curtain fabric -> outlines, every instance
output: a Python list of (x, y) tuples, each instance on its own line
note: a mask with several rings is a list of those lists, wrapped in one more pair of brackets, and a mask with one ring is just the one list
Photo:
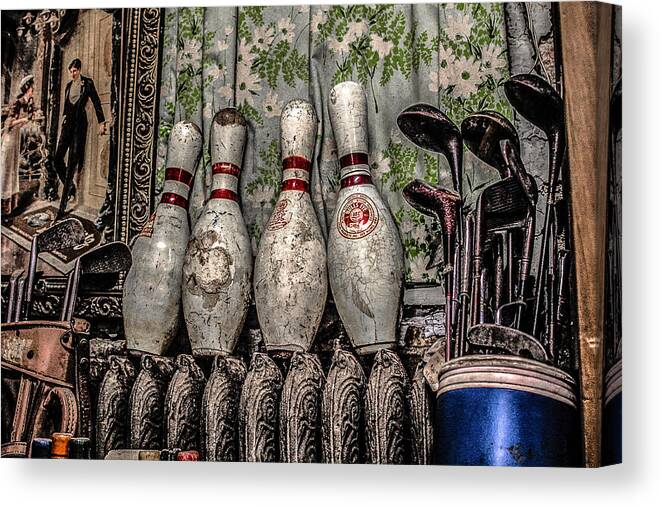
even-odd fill
[[(484, 4), (442, 4), (186, 8), (166, 9), (160, 109), (157, 185), (162, 182), (167, 154), (167, 139), (173, 123), (187, 119), (200, 125), (207, 141), (214, 112), (230, 105), (238, 108), (250, 123), (240, 187), (243, 214), (253, 240), (253, 254), (257, 253), (258, 241), (278, 196), (281, 180), (279, 133), (279, 115), (284, 105), (293, 98), (306, 98), (313, 103), (320, 119), (311, 186), (312, 198), (323, 230), (331, 224), (339, 185), (339, 166), (327, 110), (327, 98), (332, 85), (348, 79), (362, 83), (368, 98), (370, 158), (374, 181), (389, 205), (398, 226), (405, 252), (407, 282), (440, 283), (442, 273), (427, 268), (432, 240), (438, 235), (433, 221), (412, 209), (402, 198), (401, 190), (413, 177), (452, 187), (446, 159), (418, 149), (400, 135), (395, 118), (403, 108), (422, 101), (436, 105), (459, 125), (467, 114), (486, 109), (497, 110), (512, 120), (512, 113), (500, 85), (509, 75), (503, 4)], [(473, 204), (478, 190), (498, 178), (497, 172), (466, 152), (464, 178), (467, 206)], [(191, 198), (191, 216), (194, 221), (206, 197), (211, 179), (209, 154), (207, 149), (197, 173)]]

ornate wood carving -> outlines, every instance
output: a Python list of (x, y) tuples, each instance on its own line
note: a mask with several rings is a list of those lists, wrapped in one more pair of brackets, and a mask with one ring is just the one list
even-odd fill
[(167, 386), (175, 370), (175, 365), (172, 359), (166, 357), (145, 355), (142, 358), (140, 371), (133, 386), (130, 397), (130, 447), (136, 449), (162, 449), (164, 445), (164, 428), (165, 414), (164, 405)]
[(320, 425), (321, 398), (324, 376), (318, 357), (313, 354), (295, 352), (291, 359), (290, 368), (283, 387), (280, 406), (280, 454), (282, 462), (299, 463), (312, 463), (320, 461)]
[(363, 454), (363, 402), (366, 380), (362, 367), (352, 353), (338, 348), (334, 354), (332, 363), (323, 393), (322, 402), (322, 439), (323, 461), (327, 463), (361, 463)]
[(239, 421), (238, 417), (241, 389), (246, 377), (246, 367), (241, 359), (229, 356), (218, 355), (214, 360), (212, 371), (203, 394), (201, 421), (201, 448), (206, 461), (239, 461)]
[(160, 43), (163, 27), (163, 9), (124, 9), (123, 14), (123, 25), (125, 50), (122, 56), (119, 87), (120, 116), (117, 123), (121, 130), (118, 135), (116, 220), (115, 225), (115, 239), (129, 243), (134, 236), (138, 234), (147, 221), (153, 206), (154, 169), (157, 137), (160, 65)]
[(432, 463), (433, 442), (432, 409), (432, 400), (427, 387), (423, 372), (423, 363), (418, 365), (412, 380), (409, 401), (410, 406), (409, 410), (411, 421), (411, 460), (413, 464), (427, 465)]
[(176, 357), (176, 364), (177, 368), (169, 384), (165, 401), (166, 431), (166, 448), (179, 448), (185, 450), (197, 450), (199, 446), (200, 409), (205, 382), (204, 374), (191, 355), (183, 354)]
[(407, 456), (407, 400), (410, 390), (410, 383), (406, 372), (396, 352), (381, 349), (375, 356), (374, 362), (368, 382), (365, 400), (366, 430), (367, 455), (370, 463), (377, 464), (405, 464)]
[(136, 375), (136, 369), (127, 357), (115, 356), (109, 356), (109, 368), (104, 378), (99, 391), (97, 407), (96, 424), (96, 457), (101, 460), (113, 449), (127, 448), (129, 443), (129, 400), (131, 391)]
[(240, 451), (241, 461), (256, 462), (276, 462), (278, 458), (278, 418), (280, 395), (283, 381), (281, 372), (276, 364), (266, 353), (255, 353), (242, 390), (239, 411), (240, 443)]

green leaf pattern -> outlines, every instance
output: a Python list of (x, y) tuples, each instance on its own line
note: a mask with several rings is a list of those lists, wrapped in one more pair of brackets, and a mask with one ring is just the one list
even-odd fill
[[(440, 283), (438, 270), (426, 270), (432, 241), (439, 232), (433, 221), (410, 208), (400, 194), (405, 184), (417, 177), (436, 184), (451, 185), (446, 160), (418, 149), (402, 137), (396, 126), (397, 113), (412, 103), (425, 102), (437, 105), (459, 124), (468, 113), (491, 108), (511, 117), (511, 112), (499, 86), (508, 75), (502, 4), (464, 4), (362, 5), (189, 8), (166, 9), (160, 109), (157, 185), (162, 184), (167, 150), (167, 138), (173, 123), (185, 118), (200, 124), (207, 139), (213, 112), (230, 104), (240, 109), (250, 124), (241, 184), (242, 208), (256, 249), (259, 237), (276, 201), (281, 181), (279, 134), (279, 116), (286, 101), (299, 97), (313, 101), (321, 121), (313, 164), (312, 195), (322, 227), (331, 224), (339, 186), (339, 167), (326, 107), (329, 88), (344, 80), (358, 80), (366, 89), (369, 107), (370, 164), (375, 182), (390, 207), (399, 229), (406, 256), (407, 282)], [(467, 153), (464, 184), (470, 193), (497, 175)], [(196, 179), (197, 190), (204, 192), (211, 179), (208, 154)]]

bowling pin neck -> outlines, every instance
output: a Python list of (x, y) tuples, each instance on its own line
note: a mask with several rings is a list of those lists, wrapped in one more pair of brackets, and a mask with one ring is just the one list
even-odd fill
[(352, 152), (340, 157), (341, 175), (341, 188), (357, 185), (372, 184), (370, 168), (368, 164), (368, 157), (367, 153), (361, 152)]
[(312, 165), (310, 161), (304, 157), (300, 156), (290, 156), (283, 159), (282, 163), (283, 167), (283, 176), (282, 191), (300, 191), (309, 193), (310, 176)]
[(225, 199), (238, 201), (238, 185), (240, 172), (241, 168), (236, 164), (232, 162), (217, 162), (212, 165), (212, 171), (213, 177), (210, 199)]
[(167, 167), (165, 175), (165, 179), (163, 189), (161, 196), (160, 204), (171, 205), (180, 207), (188, 210), (188, 199), (193, 180), (193, 172), (183, 168), (173, 167)]

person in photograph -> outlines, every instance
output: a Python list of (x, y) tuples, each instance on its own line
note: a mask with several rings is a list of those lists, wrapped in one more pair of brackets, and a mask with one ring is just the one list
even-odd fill
[[(71, 80), (66, 84), (60, 133), (54, 160), (54, 166), (63, 187), (58, 216), (64, 215), (68, 201), (75, 198), (77, 192), (74, 180), (76, 175), (83, 167), (88, 126), (86, 108), (88, 101), (92, 102), (99, 125), (99, 134), (104, 135), (106, 131), (106, 124), (101, 102), (92, 79), (81, 74), (82, 63), (80, 59), (76, 58), (71, 61), (68, 67)], [(65, 163), (65, 157), (68, 153), (68, 163)]]
[(2, 166), (0, 170), (1, 202), (3, 217), (11, 215), (17, 207), (19, 199), (19, 176), (18, 172), (19, 166), (21, 131), (22, 127), (34, 117), (34, 101), (33, 97), (34, 75), (28, 75), (20, 81), (18, 95), (3, 115), (1, 153), (1, 160)]

